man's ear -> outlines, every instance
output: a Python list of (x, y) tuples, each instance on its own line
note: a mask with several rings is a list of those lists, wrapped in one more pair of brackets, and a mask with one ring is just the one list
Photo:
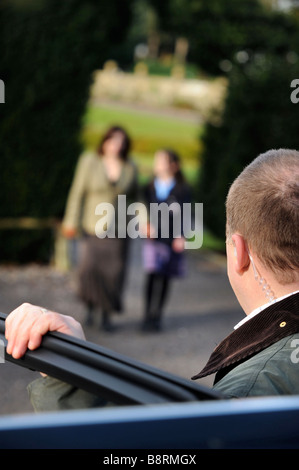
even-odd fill
[(249, 268), (250, 264), (250, 259), (248, 253), (247, 244), (242, 235), (236, 233), (232, 235), (232, 242), (234, 247), (235, 263), (235, 269), (238, 274), (241, 275)]

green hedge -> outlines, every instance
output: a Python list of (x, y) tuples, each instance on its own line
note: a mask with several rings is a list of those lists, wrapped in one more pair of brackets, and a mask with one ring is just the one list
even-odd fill
[[(78, 138), (87, 101), (92, 71), (100, 67), (109, 56), (110, 48), (123, 40), (131, 18), (131, 0), (111, 0), (107, 2), (95, 0), (28, 0), (24, 2), (8, 0), (0, 5), (0, 36), (1, 66), (0, 77), (5, 83), (6, 103), (1, 105), (0, 128), (0, 183), (1, 191), (0, 218), (28, 216), (42, 218), (62, 216), (76, 161), (81, 150)], [(45, 246), (49, 246), (50, 231), (44, 231), (36, 241), (37, 234), (30, 231), (19, 232), (14, 235), (5, 231), (0, 231), (0, 260), (11, 259), (33, 260), (45, 257), (42, 239), (45, 238)]]
[(242, 51), (251, 51), (257, 53), (265, 51), (274, 55), (280, 55), (286, 53), (298, 39), (298, 35), (296, 21), (291, 15), (287, 15), (277, 9), (266, 8), (266, 3), (258, 0), (163, 0), (164, 10), (160, 13), (162, 26), (173, 38), (183, 36), (188, 38), (190, 47), (188, 56), (188, 60), (195, 64), (205, 72), (214, 75), (222, 74), (221, 62), (225, 60), (234, 61), (235, 55)]
[(259, 154), (273, 148), (288, 148), (299, 149), (299, 138), (298, 127), (299, 105), (293, 104), (290, 98), (292, 92), (291, 83), (294, 78), (299, 78), (299, 61), (291, 64), (286, 58), (273, 56), (255, 56), (246, 66), (235, 65), (230, 75), (228, 94), (221, 125), (217, 126), (208, 123), (205, 129), (203, 139), (204, 148), (199, 189), (199, 197), (204, 204), (204, 216), (205, 224), (218, 236), (225, 237), (225, 199), (230, 185), (243, 168)]

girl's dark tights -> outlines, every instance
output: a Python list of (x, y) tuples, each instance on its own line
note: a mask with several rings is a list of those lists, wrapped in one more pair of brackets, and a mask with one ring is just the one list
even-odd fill
[(145, 322), (148, 326), (150, 325), (157, 329), (159, 328), (162, 313), (165, 303), (169, 289), (170, 282), (169, 277), (161, 274), (153, 273), (149, 273), (146, 279), (145, 290)]

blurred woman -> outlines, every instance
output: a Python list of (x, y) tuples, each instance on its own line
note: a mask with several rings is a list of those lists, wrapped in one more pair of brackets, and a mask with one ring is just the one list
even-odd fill
[[(169, 290), (171, 278), (183, 275), (185, 270), (184, 263), (184, 239), (181, 232), (181, 236), (176, 236), (172, 230), (174, 213), (170, 210), (168, 210), (168, 221), (163, 220), (161, 216), (156, 227), (148, 226), (148, 237), (143, 246), (143, 253), (144, 267), (146, 272), (145, 293), (145, 305), (144, 320), (142, 326), (143, 331), (158, 331), (161, 326), (161, 320), (163, 311)], [(156, 152), (154, 160), (154, 178), (145, 188), (144, 194), (145, 200), (150, 212), (150, 205), (153, 203), (159, 204), (163, 202), (169, 206), (173, 203), (178, 203), (180, 209), (182, 209), (184, 203), (191, 202), (191, 191), (189, 186), (185, 181), (180, 166), (180, 160), (178, 155), (174, 151), (167, 149), (162, 149)], [(162, 223), (169, 223), (169, 235), (166, 239), (163, 235)]]
[(137, 185), (137, 174), (136, 167), (129, 158), (129, 154), (131, 143), (129, 136), (123, 128), (118, 126), (113, 126), (104, 135), (96, 152), (85, 152), (79, 159), (67, 203), (63, 224), (63, 232), (68, 239), (82, 233), (82, 247), (79, 258), (78, 277), (79, 284), (78, 294), (87, 307), (87, 313), (86, 324), (92, 325), (95, 319), (94, 315), (97, 308), (102, 310), (102, 327), (107, 331), (112, 330), (111, 317), (111, 312), (122, 312), (122, 297), (127, 255), (127, 238), (117, 238), (117, 221), (110, 221), (115, 223), (116, 233), (114, 238), (107, 237), (101, 238), (94, 231), (99, 218), (95, 213), (96, 206), (101, 203), (110, 203), (115, 207), (118, 195), (133, 196)]

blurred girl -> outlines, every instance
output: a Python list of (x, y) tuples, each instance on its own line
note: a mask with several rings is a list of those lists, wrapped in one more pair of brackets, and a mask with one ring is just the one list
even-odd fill
[(68, 198), (65, 215), (63, 222), (63, 233), (70, 239), (82, 231), (83, 239), (81, 255), (79, 261), (79, 296), (85, 303), (87, 307), (87, 316), (86, 323), (90, 325), (94, 322), (94, 312), (97, 306), (102, 312), (102, 327), (109, 332), (112, 328), (110, 316), (112, 311), (120, 312), (122, 308), (122, 291), (126, 264), (127, 246), (127, 238), (117, 238), (117, 220), (116, 222), (116, 238), (98, 238), (95, 234), (95, 227), (99, 217), (95, 213), (96, 206), (102, 202), (116, 204), (118, 195), (130, 195), (135, 191), (137, 178), (135, 167), (129, 158), (130, 144), (130, 138), (123, 128), (115, 125), (106, 132), (96, 152), (86, 152), (80, 157)]
[[(184, 275), (184, 240), (183, 236), (175, 238), (172, 230), (173, 215), (172, 211), (168, 211), (169, 233), (168, 238), (163, 238), (162, 225), (166, 221), (159, 219), (157, 227), (148, 227), (148, 237), (143, 246), (143, 253), (144, 267), (146, 272), (145, 293), (145, 306), (144, 319), (142, 327), (143, 331), (158, 331), (161, 326), (161, 320), (163, 311), (169, 290), (170, 282), (171, 277)], [(156, 152), (154, 160), (154, 178), (145, 188), (144, 194), (146, 203), (149, 209), (151, 203), (160, 203), (165, 202), (168, 206), (175, 202), (179, 204), (181, 208), (183, 203), (191, 202), (191, 192), (190, 188), (185, 181), (181, 170), (179, 157), (174, 151), (166, 149), (162, 149)], [(150, 238), (150, 230), (155, 230), (155, 238)]]

